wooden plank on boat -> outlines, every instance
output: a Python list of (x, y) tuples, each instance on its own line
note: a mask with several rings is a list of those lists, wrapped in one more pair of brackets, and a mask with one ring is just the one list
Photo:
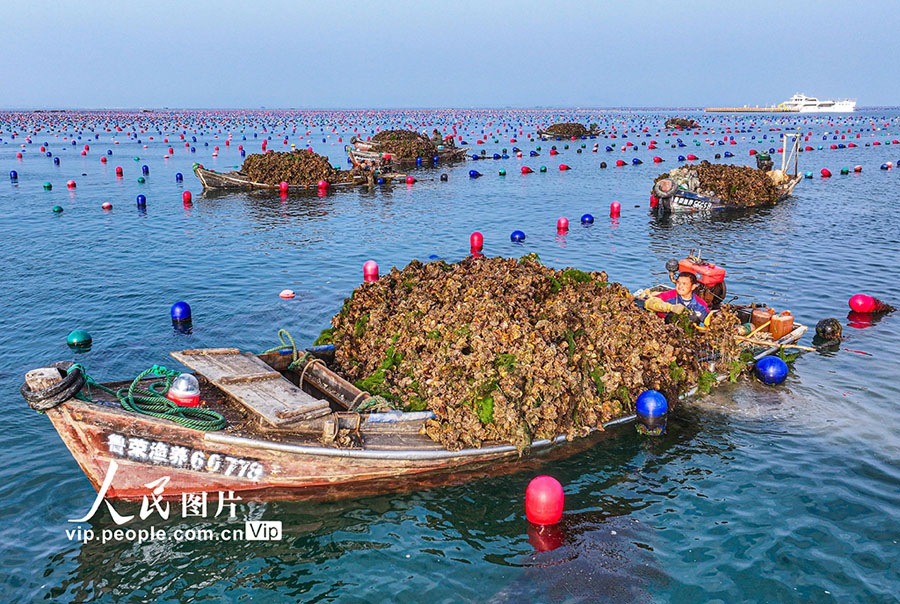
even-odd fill
[(277, 427), (322, 416), (331, 412), (328, 402), (313, 397), (296, 386), (277, 372), (273, 372), (269, 366), (252, 353), (226, 352), (221, 349), (210, 349), (212, 354), (204, 354), (201, 349), (170, 353), (173, 357), (203, 376), (249, 410), (258, 415), (270, 425)]

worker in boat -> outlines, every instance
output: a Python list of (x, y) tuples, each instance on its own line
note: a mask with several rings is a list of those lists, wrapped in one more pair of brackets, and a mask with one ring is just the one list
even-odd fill
[(648, 310), (654, 311), (663, 317), (669, 313), (680, 314), (690, 312), (695, 322), (702, 323), (710, 313), (706, 302), (695, 294), (699, 284), (695, 274), (691, 272), (680, 272), (675, 283), (675, 288), (647, 298), (644, 302), (644, 307)]
[(444, 141), (442, 136), (439, 130), (435, 128), (433, 130), (431, 139), (434, 144), (438, 146), (442, 145)]

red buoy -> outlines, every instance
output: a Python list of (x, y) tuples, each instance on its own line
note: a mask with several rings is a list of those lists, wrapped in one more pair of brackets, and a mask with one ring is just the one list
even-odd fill
[(619, 201), (613, 201), (610, 206), (610, 217), (618, 217), (620, 213), (621, 205)]
[(325, 180), (322, 180), (318, 181), (317, 186), (320, 189), (325, 189), (329, 188), (329, 183)]
[(527, 487), (525, 498), (526, 517), (532, 523), (542, 525), (549, 525), (558, 523), (562, 515), (564, 504), (564, 493), (561, 484), (553, 477), (542, 475), (531, 480)]
[(559, 170), (561, 171), (565, 171), (570, 169), (568, 165), (564, 164), (560, 164), (559, 166)]
[(558, 151), (551, 149), (549, 153), (549, 155), (553, 156), (558, 154)]
[(101, 163), (106, 163), (107, 161), (107, 157), (105, 156), (101, 156)]
[(533, 173), (533, 171), (530, 167), (526, 166), (522, 166), (521, 169), (521, 173), (524, 174), (528, 174)]
[(116, 175), (121, 176), (123, 173), (123, 169), (121, 166), (117, 166), (115, 169), (115, 171)]
[[(749, 155), (752, 156), (756, 154), (757, 152), (756, 150), (752, 149), (749, 150)], [(808, 149), (806, 150), (810, 150), (812, 149)]]
[(626, 163), (622, 160), (620, 159), (616, 161), (616, 166), (621, 167), (626, 165)]
[(416, 182), (416, 179), (412, 176), (410, 175), (406, 177), (406, 183), (410, 185)]
[(185, 203), (190, 203), (192, 200), (192, 195), (190, 191), (184, 191), (182, 195), (183, 201)]
[(76, 188), (76, 183), (74, 180), (71, 180), (67, 181), (67, 186), (69, 189), (73, 189)]
[(650, 206), (651, 208), (655, 208), (658, 206), (659, 202), (658, 198), (653, 194), (651, 194), (650, 199)]
[(698, 157), (692, 154), (688, 154), (686, 158), (688, 160), (697, 160), (698, 158)]
[(470, 245), (472, 253), (482, 251), (483, 247), (483, 237), (482, 233), (475, 231), (470, 236)]
[(363, 274), (365, 282), (372, 282), (377, 281), (379, 277), (378, 270), (378, 266), (376, 262), (372, 260), (369, 260), (364, 263), (363, 268)]
[(284, 181), (281, 181), (279, 185), (279, 190), (282, 192), (287, 192), (289, 187), (288, 183)]
[(823, 168), (820, 172), (821, 176), (825, 178), (831, 177), (833, 175), (832, 174), (827, 168)]
[(569, 223), (567, 217), (560, 217), (557, 222), (557, 227), (558, 231), (567, 231), (569, 227)]
[(660, 163), (663, 161), (661, 157), (657, 156), (654, 156), (653, 158), (653, 162), (656, 163)]
[(101, 207), (104, 210), (108, 210), (112, 209), (112, 204), (109, 202), (104, 202)]
[(860, 165), (856, 165), (854, 168), (854, 172), (858, 173), (862, 171), (862, 166)]

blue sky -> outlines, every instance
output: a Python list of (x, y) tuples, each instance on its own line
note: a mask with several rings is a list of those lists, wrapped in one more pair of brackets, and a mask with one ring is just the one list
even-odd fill
[(668, 107), (775, 104), (799, 91), (822, 98), (856, 98), (861, 106), (900, 105), (900, 1), (657, 1), (611, 2), (453, 1), (345, 2), (155, 1), (149, 2), (8, 0), (4, 3), (0, 52), (0, 108), (229, 108), (588, 107)]

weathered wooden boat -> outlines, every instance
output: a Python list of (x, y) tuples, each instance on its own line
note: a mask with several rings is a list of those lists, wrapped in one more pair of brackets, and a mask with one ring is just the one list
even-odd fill
[[(253, 181), (240, 171), (218, 172), (196, 165), (193, 172), (198, 178), (205, 189), (267, 189), (280, 190), (280, 184), (261, 183)], [(330, 184), (329, 188), (343, 189), (368, 185), (365, 175), (349, 175), (349, 179), (344, 182)], [(288, 191), (317, 190), (317, 185), (289, 184)], [(385, 181), (400, 180), (405, 180), (406, 174), (388, 173), (380, 175)]]
[[(550, 130), (537, 130), (536, 133), (542, 140), (569, 140), (573, 139), (572, 135), (561, 134)], [(575, 136), (575, 139), (582, 139), (594, 138), (605, 133), (605, 129), (592, 128), (580, 135)]]
[[(233, 349), (201, 349), (172, 352), (174, 358), (193, 370), (200, 383), (201, 409), (221, 414), (222, 423), (202, 430), (193, 426), (188, 409), (186, 424), (125, 408), (122, 395), (128, 387), (155, 391), (153, 374), (167, 373), (166, 369), (153, 367), (134, 381), (101, 385), (86, 379), (78, 366), (64, 376), (59, 368), (68, 369), (71, 363), (30, 371), (21, 390), (32, 407), (44, 411), (95, 488), (111, 499), (137, 500), (148, 494), (148, 483), (168, 476), (163, 497), (175, 498), (187, 493), (233, 491), (246, 499), (333, 499), (458, 483), (481, 476), (521, 471), (551, 459), (572, 455), (611, 435), (613, 427), (633, 422), (635, 415), (619, 416), (585, 437), (568, 440), (565, 435), (534, 441), (523, 453), (507, 442), (485, 442), (482, 447), (450, 452), (424, 434), (425, 422), (432, 417), (431, 412), (372, 412), (364, 407), (370, 396), (329, 369), (321, 359), (274, 352), (254, 354)], [(757, 359), (783, 344), (795, 342), (806, 330), (800, 325), (788, 336), (756, 353)]]
[[(751, 206), (744, 205), (721, 199), (715, 196), (708, 196), (676, 186), (672, 180), (664, 179), (656, 183), (653, 191), (657, 201), (656, 209), (659, 214), (743, 209)], [(791, 196), (796, 185), (802, 180), (803, 176), (798, 172), (799, 135), (793, 134), (785, 134), (783, 139), (785, 143), (789, 137), (793, 139), (793, 145), (790, 153), (783, 153), (781, 173), (785, 179), (777, 185), (777, 197), (773, 204), (778, 203)], [(785, 168), (789, 166), (793, 159), (793, 174), (785, 173)], [(786, 143), (783, 148), (788, 149)]]
[[(418, 164), (434, 164), (434, 156), (419, 158), (402, 157), (381, 151), (377, 143), (354, 141), (352, 145), (346, 145), (345, 150), (353, 165), (357, 166), (364, 162), (376, 168), (381, 168), (387, 166), (414, 166)], [(464, 160), (468, 151), (467, 147), (438, 147), (437, 152), (438, 163), (450, 163)]]

